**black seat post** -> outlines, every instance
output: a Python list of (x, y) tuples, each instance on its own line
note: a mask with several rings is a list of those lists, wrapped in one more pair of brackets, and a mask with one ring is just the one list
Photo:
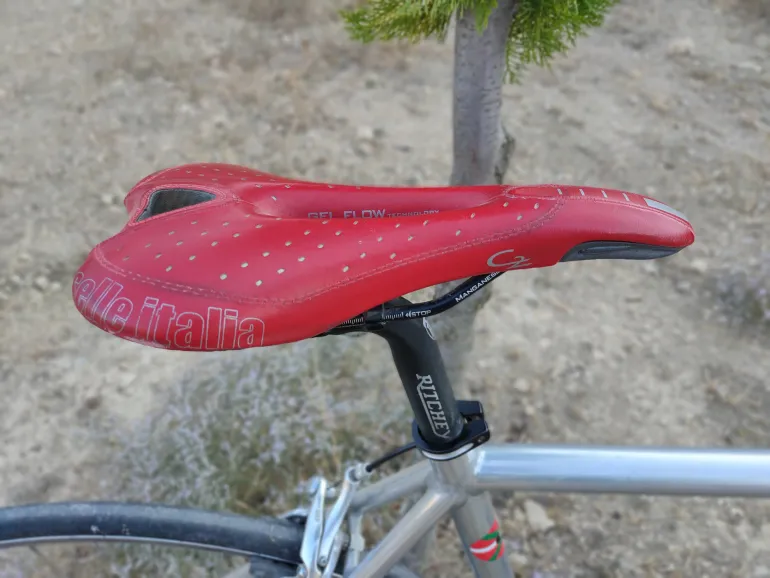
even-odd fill
[[(465, 423), (447, 375), (440, 349), (431, 332), (427, 320), (418, 317), (385, 324), (384, 327), (371, 331), (384, 338), (389, 344), (395, 364), (412, 408), (420, 435), (429, 447), (439, 450), (453, 444), (462, 436)], [(386, 306), (407, 306), (411, 303), (402, 297), (386, 304)]]

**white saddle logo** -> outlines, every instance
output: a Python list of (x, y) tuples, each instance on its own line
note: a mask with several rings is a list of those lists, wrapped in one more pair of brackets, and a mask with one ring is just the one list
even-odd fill
[(531, 264), (531, 260), (528, 258), (520, 255), (518, 256), (513, 256), (513, 260), (509, 254), (515, 253), (513, 249), (498, 252), (489, 257), (487, 263), (488, 267), (503, 268), (506, 270), (511, 270), (525, 267)]

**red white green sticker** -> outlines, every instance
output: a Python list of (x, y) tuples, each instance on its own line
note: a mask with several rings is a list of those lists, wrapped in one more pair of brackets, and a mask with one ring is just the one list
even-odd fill
[(500, 558), (504, 553), (504, 543), (500, 533), (498, 523), (496, 519), (489, 531), (481, 538), (470, 545), (470, 552), (477, 558), (483, 561), (494, 561)]

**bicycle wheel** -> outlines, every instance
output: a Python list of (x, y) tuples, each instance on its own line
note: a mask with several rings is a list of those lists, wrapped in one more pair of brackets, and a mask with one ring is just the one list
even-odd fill
[(233, 514), (152, 504), (109, 502), (64, 502), (0, 508), (0, 548), (58, 542), (140, 542), (207, 550), (250, 557), (256, 556), (296, 566), (300, 563), (299, 550), (303, 534), (303, 527), (289, 521), (271, 518), (254, 518)]
[[(81, 542), (145, 543), (154, 545), (200, 549), (250, 558), (252, 576), (263, 578), (284, 577), (287, 570), (293, 573), (301, 563), (299, 554), (304, 532), (303, 525), (295, 521), (273, 518), (253, 518), (234, 514), (153, 504), (114, 502), (61, 502), (0, 508), (0, 549), (49, 543)], [(400, 566), (389, 571), (389, 578), (417, 578), (414, 574)], [(336, 571), (342, 575), (347, 545), (345, 543)]]

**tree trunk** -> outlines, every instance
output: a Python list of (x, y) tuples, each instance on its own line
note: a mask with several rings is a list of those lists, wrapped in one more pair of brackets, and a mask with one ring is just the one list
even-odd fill
[[(516, 7), (517, 0), (500, 0), (490, 17), (488, 27), (480, 34), (477, 30), (473, 11), (469, 10), (457, 17), (455, 36), (455, 54), (453, 96), (453, 164), (450, 184), (454, 186), (470, 185), (499, 184), (503, 181), (515, 144), (514, 140), (503, 127), (501, 120), (502, 90), (506, 67), (506, 46)], [(433, 325), (443, 352), (449, 377), (455, 385), (458, 395), (464, 395), (463, 373), (474, 342), (473, 327), (476, 315), (491, 296), (491, 287), (438, 317)], [(436, 295), (444, 294), (457, 283), (436, 286)]]
[[(480, 34), (477, 30), (473, 10), (457, 15), (455, 35), (455, 53), (453, 93), (453, 163), (450, 184), (454, 186), (496, 184), (502, 184), (516, 142), (503, 126), (501, 119), (502, 89), (506, 67), (506, 45), (516, 8), (517, 0), (499, 0), (497, 7), (490, 16), (488, 27)], [(441, 349), (449, 378), (459, 399), (467, 398), (469, 391), (464, 379), (467, 362), (475, 341), (474, 327), (476, 315), (491, 297), (492, 285), (435, 319), (432, 325)], [(435, 528), (418, 542), (405, 561), (410, 568), (420, 572), (426, 561), (426, 555), (435, 541)], [(457, 283), (446, 283), (435, 287), (436, 298), (448, 292)]]

